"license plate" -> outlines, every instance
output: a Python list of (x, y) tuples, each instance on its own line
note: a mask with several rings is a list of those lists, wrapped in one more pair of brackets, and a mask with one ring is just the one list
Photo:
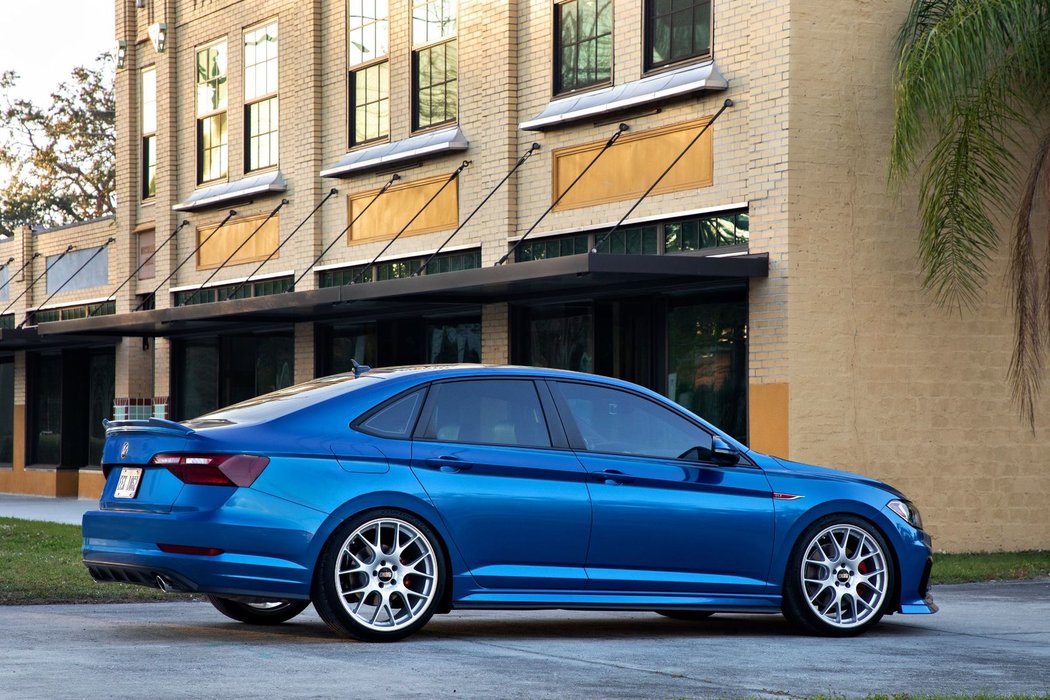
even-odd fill
[(143, 470), (141, 467), (123, 467), (114, 493), (114, 498), (121, 499), (134, 499), (137, 493)]

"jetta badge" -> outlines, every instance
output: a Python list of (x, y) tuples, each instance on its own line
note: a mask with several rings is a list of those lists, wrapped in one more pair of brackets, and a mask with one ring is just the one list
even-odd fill
[(120, 454), (120, 458), (125, 459), (128, 453), (130, 447), (129, 442), (125, 441), (122, 446)]

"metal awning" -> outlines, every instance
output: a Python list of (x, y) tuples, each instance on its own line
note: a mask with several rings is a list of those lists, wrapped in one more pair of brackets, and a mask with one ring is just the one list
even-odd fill
[(586, 119), (600, 119), (621, 111), (642, 107), (702, 92), (723, 91), (728, 88), (728, 83), (712, 60), (703, 63), (661, 73), (618, 85), (553, 100), (536, 116), (519, 124), (519, 129), (541, 131)]
[(175, 211), (196, 211), (231, 204), (258, 196), (286, 192), (287, 182), (280, 171), (269, 172), (198, 189), (189, 195), (186, 200), (176, 204), (171, 208)]
[(36, 351), (74, 347), (80, 347), (116, 344), (120, 338), (110, 335), (93, 335), (85, 333), (80, 333), (69, 337), (61, 333), (44, 335), (38, 332), (38, 327), (27, 327), (29, 328), (0, 329), (0, 353), (23, 351)]
[(724, 256), (702, 255), (620, 255), (587, 253), (577, 255), (466, 270), (251, 298), (98, 317), (42, 323), (38, 328), (41, 336), (100, 335), (153, 337), (228, 330), (232, 325), (350, 320), (397, 313), (416, 313), (502, 302), (540, 302), (559, 298), (652, 292), (714, 282), (767, 276), (768, 254)]
[(403, 140), (385, 143), (353, 151), (345, 155), (330, 167), (321, 171), (319, 176), (327, 178), (345, 178), (374, 169), (388, 167), (439, 156), (452, 152), (465, 151), (469, 146), (469, 142), (459, 126), (418, 135)]

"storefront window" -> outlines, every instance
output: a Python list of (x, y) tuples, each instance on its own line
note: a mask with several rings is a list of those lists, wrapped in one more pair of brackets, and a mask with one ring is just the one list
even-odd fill
[(88, 465), (100, 465), (105, 437), (105, 430), (102, 421), (113, 417), (113, 410), (115, 390), (115, 353), (113, 349), (91, 352), (88, 362)]
[(586, 372), (594, 372), (593, 310), (589, 304), (563, 305), (530, 309), (526, 323), (527, 342), (525, 363), (529, 365)]
[(747, 305), (745, 300), (735, 301), (683, 303), (673, 305), (669, 310), (667, 320), (668, 356), (667, 397), (745, 442), (747, 438)]
[(31, 389), (28, 393), (31, 408), (30, 435), (31, 451), (30, 464), (56, 465), (60, 464), (62, 425), (62, 358), (58, 355), (52, 356), (40, 356), (33, 365)]
[(13, 360), (0, 361), (0, 464), (11, 464), (13, 460), (13, 436), (14, 384), (14, 364)]
[(189, 419), (256, 396), (289, 386), (294, 382), (294, 337), (291, 331), (228, 335), (213, 339), (195, 339), (183, 341), (178, 345), (175, 382), (177, 389), (176, 407), (179, 419)]
[(376, 329), (374, 324), (364, 324), (337, 328), (330, 330), (329, 341), (327, 345), (327, 355), (324, 370), (326, 374), (337, 374), (352, 371), (352, 361), (356, 360), (360, 364), (372, 366), (376, 366), (377, 361), (376, 350)]
[(432, 322), (428, 324), (427, 341), (427, 362), (432, 364), (455, 363), (477, 363), (481, 361), (481, 322), (451, 322)]

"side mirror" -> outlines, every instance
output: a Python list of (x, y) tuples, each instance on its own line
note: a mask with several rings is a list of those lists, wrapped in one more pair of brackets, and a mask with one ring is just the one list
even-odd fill
[(713, 461), (718, 464), (726, 466), (732, 466), (737, 464), (740, 459), (740, 454), (737, 449), (732, 446), (720, 437), (714, 435), (712, 443), (712, 449)]

